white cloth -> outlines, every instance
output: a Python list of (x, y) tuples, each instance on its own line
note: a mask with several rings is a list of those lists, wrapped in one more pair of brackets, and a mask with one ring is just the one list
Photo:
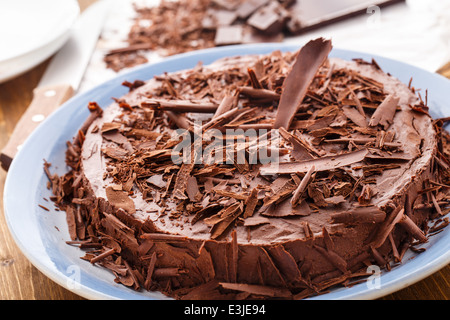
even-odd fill
[(450, 0), (409, 0), (405, 3), (402, 3), (383, 8), (368, 8), (367, 13), (308, 33), (299, 37), (287, 40), (289, 42), (302, 41), (320, 36), (332, 39), (333, 46), (338, 48), (363, 52), (383, 56), (405, 62), (433, 72), (446, 63), (450, 61)]

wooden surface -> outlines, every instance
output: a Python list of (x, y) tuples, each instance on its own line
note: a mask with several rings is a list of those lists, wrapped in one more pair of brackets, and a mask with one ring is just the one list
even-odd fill
[(26, 140), (31, 133), (37, 128), (41, 121), (48, 117), (53, 112), (56, 110), (73, 95), (74, 91), (70, 85), (60, 84), (62, 85), (58, 85), (36, 88), (33, 92), (33, 99), (20, 119), (11, 135), (9, 136), (9, 140), (2, 150), (0, 157), (1, 165), (4, 170), (8, 170), (11, 163), (18, 151), (20, 147)]
[[(74, 300), (83, 299), (53, 282), (34, 267), (25, 257), (16, 245), (9, 232), (3, 213), (3, 189), (6, 176), (6, 172), (0, 168), (0, 190), (1, 194), (0, 201), (0, 300)], [(17, 122), (32, 100), (33, 91), (46, 68), (48, 60), (30, 71), (17, 78), (0, 85), (0, 149), (5, 146)], [(388, 300), (448, 300), (450, 296), (450, 264), (443, 269), (422, 281), (382, 298)], [(450, 78), (450, 63), (438, 71)], [(94, 0), (79, 0), (82, 10)]]

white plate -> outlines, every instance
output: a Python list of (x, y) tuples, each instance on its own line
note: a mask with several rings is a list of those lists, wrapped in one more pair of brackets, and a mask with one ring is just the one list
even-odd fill
[[(271, 44), (260, 45), (234, 46), (202, 50), (171, 57), (154, 64), (145, 65), (135, 69), (71, 99), (42, 123), (26, 141), (14, 160), (8, 173), (4, 194), (5, 217), (12, 235), (19, 247), (30, 261), (42, 272), (54, 281), (79, 295), (91, 299), (163, 299), (163, 295), (156, 292), (137, 292), (113, 282), (114, 278), (111, 272), (81, 259), (85, 252), (64, 242), (70, 239), (64, 213), (55, 211), (52, 204), (43, 200), (52, 194), (46, 187), (47, 179), (43, 170), (43, 158), (52, 163), (51, 172), (66, 173), (65, 158), (66, 142), (74, 136), (89, 114), (87, 106), (90, 101), (96, 101), (103, 109), (113, 102), (112, 97), (120, 97), (129, 91), (122, 85), (123, 81), (145, 80), (159, 74), (195, 67), (200, 60), (206, 65), (219, 58), (246, 54), (267, 53), (277, 50), (294, 51), (299, 49), (301, 45)], [(391, 272), (383, 272), (379, 279), (379, 289), (375, 280), (372, 285), (361, 283), (349, 288), (334, 289), (329, 292), (314, 299), (375, 299), (406, 287), (430, 275), (450, 263), (450, 228), (446, 228), (440, 233), (430, 238), (430, 241), (422, 246), (426, 251), (418, 255), (409, 252), (404, 258), (402, 264), (392, 268)], [(363, 53), (333, 49), (330, 56), (346, 59), (361, 58), (369, 61), (374, 58), (385, 72), (390, 73), (407, 84), (412, 76), (414, 88), (428, 89), (428, 100), (433, 117), (450, 116), (450, 108), (448, 104), (450, 88), (450, 81), (443, 77), (398, 61)], [(45, 211), (37, 206), (40, 204), (50, 208), (50, 212)]]
[(59, 49), (66, 41), (70, 34), (70, 30), (80, 13), (80, 9), (77, 0), (0, 0), (0, 83), (6, 81), (27, 71), (49, 57)]

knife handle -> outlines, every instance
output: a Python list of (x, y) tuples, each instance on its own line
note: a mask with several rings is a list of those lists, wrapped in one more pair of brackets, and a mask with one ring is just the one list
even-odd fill
[(34, 89), (32, 102), (22, 116), (16, 125), (6, 145), (2, 150), (0, 157), (1, 165), (3, 169), (8, 170), (11, 163), (21, 146), (36, 127), (54, 111), (73, 95), (74, 91), (70, 85), (54, 85), (56, 86), (41, 87)]

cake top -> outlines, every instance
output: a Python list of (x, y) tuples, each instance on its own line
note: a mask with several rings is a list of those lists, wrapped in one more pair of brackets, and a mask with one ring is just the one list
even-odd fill
[(193, 69), (157, 76), (147, 82), (123, 83), (130, 88), (130, 93), (118, 99), (88, 129), (83, 147), (83, 170), (96, 194), (140, 221), (151, 220), (157, 231), (182, 237), (207, 240), (225, 240), (235, 229), (239, 243), (263, 244), (309, 238), (327, 228), (331, 233), (341, 232), (354, 216), (372, 223), (383, 221), (391, 200), (401, 193), (430, 160), (436, 147), (435, 132), (424, 101), (410, 88), (381, 70), (375, 61), (328, 59), (332, 42), (317, 38), (295, 53), (274, 52), (268, 55), (225, 58), (207, 66), (199, 65)]

